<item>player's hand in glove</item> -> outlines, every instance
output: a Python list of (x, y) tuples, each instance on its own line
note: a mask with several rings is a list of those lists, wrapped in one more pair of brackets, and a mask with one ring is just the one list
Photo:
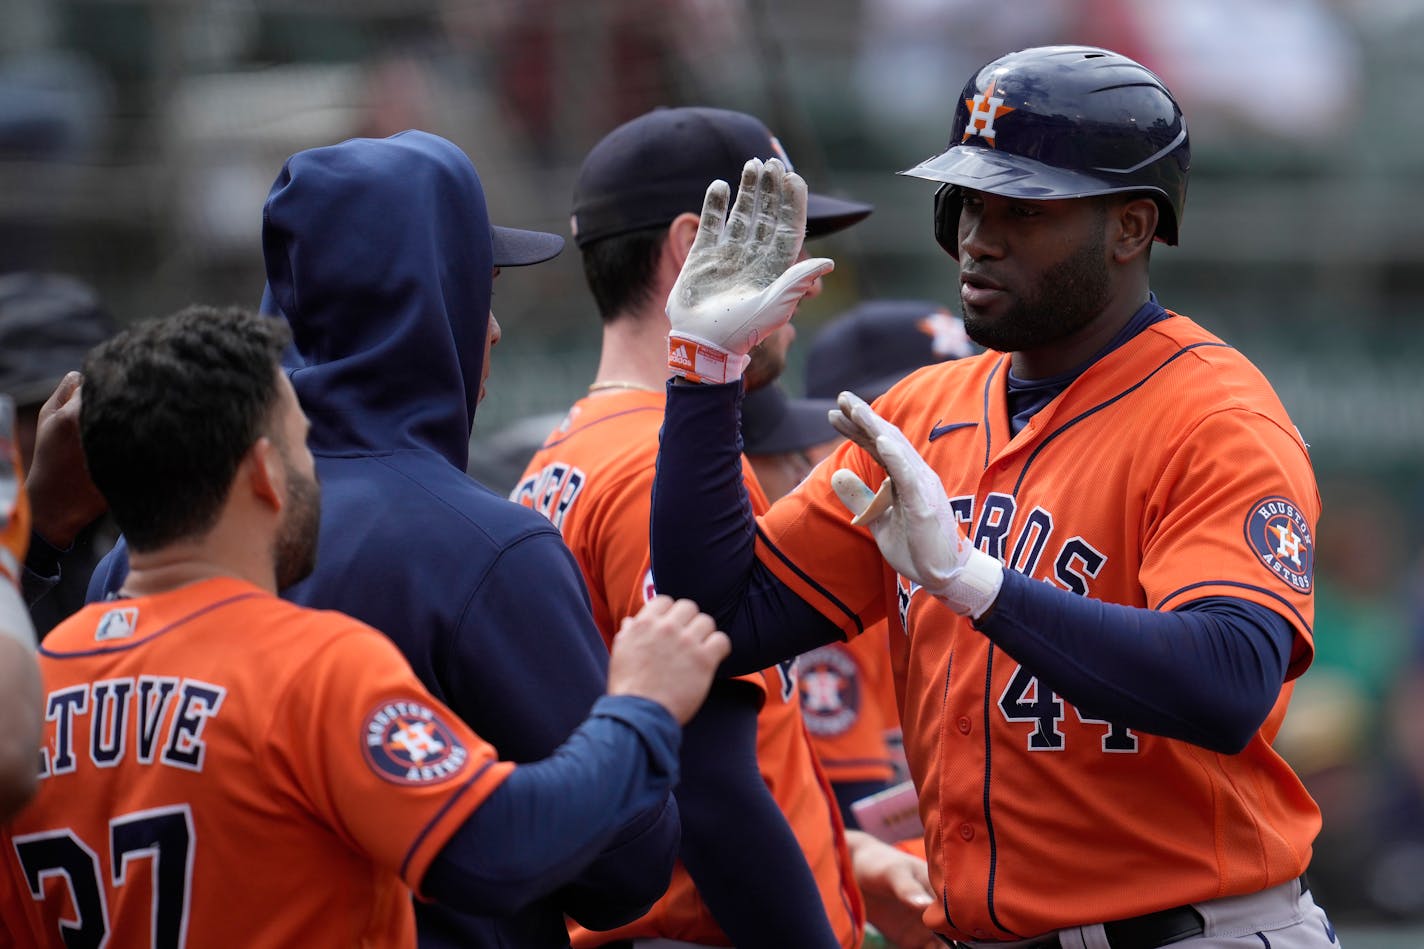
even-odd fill
[(878, 416), (868, 404), (850, 392), (842, 392), (828, 418), (837, 431), (867, 451), (889, 475), (875, 493), (850, 469), (840, 469), (831, 476), (832, 488), (854, 516), (853, 524), (865, 524), (875, 538), (885, 560), (903, 576), (915, 582), (959, 613), (977, 619), (993, 604), (1002, 583), (1003, 567), (996, 559), (976, 549), (959, 530), (939, 477), (924, 461), (898, 428)]
[(797, 305), (819, 277), (833, 269), (833, 260), (815, 257), (797, 263), (805, 233), (807, 190), (803, 180), (774, 159), (750, 159), (744, 167), (734, 208), (727, 216), (729, 185), (715, 180), (706, 191), (699, 229), (668, 300), (670, 371), (695, 382), (722, 383), (742, 377), (751, 348), (790, 319)]
[(692, 717), (705, 699), (717, 667), (731, 651), (730, 639), (717, 629), (711, 617), (699, 612), (694, 601), (655, 595), (635, 616), (625, 618), (612, 643), (607, 690), (609, 695), (637, 695), (660, 703), (683, 725)]

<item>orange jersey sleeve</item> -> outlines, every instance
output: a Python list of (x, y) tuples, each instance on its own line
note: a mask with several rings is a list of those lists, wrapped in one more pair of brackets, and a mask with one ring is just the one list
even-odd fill
[(40, 660), (46, 695), (40, 790), (33, 804), (3, 832), (11, 891), (0, 907), (5, 927), (39, 945), (60, 945), (60, 925), (92, 943), (220, 945), (415, 945), (410, 890), (450, 832), (501, 782), (513, 765), (495, 762), (493, 750), (427, 694), (395, 647), (381, 634), (343, 615), (302, 609), (238, 580), (216, 578), (152, 597), (93, 604), (60, 625), (45, 639)]
[[(850, 467), (874, 490), (884, 476), (865, 452), (849, 443), (761, 519), (760, 560), (850, 635), (887, 616), (909, 766), (918, 788), (932, 882), (942, 898), (929, 913), (937, 931), (965, 940), (1008, 939), (1261, 889), (1295, 878), (1308, 865), (1320, 811), (1270, 743), (1288, 704), (1289, 686), (1254, 740), (1240, 754), (1228, 756), (1103, 721), (1063, 700), (963, 619), (885, 566), (869, 533), (853, 526), (828, 482), (836, 467)], [(1312, 655), (1314, 528), (1321, 509), (1307, 449), (1265, 378), (1241, 355), (1185, 317), (1170, 315), (1094, 363), (1018, 432), (1011, 431), (1005, 384), (1010, 357), (991, 353), (919, 370), (875, 403), (939, 475), (962, 531), (1008, 567), (1068, 592), (1145, 609), (1170, 610), (1204, 597), (1241, 597), (1279, 613), (1296, 631), (1289, 675), (1299, 675)], [(1139, 886), (1106, 890), (1080, 867), (1132, 863)]]

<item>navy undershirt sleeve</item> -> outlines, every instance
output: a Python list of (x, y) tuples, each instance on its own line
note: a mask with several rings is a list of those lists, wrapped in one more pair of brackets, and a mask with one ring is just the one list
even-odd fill
[(1278, 699), (1291, 653), (1293, 630), (1285, 618), (1255, 603), (1228, 597), (1204, 598), (1171, 613), (1125, 606), (1076, 595), (1007, 569), (998, 599), (976, 626), (997, 646), (1086, 715), (1152, 734), (1183, 740), (1221, 753), (1237, 754), (1251, 741)]
[(740, 674), (759, 670), (843, 637), (838, 627), (780, 582), (755, 556), (755, 521), (743, 479), (739, 425), (741, 382), (718, 385), (669, 385), (662, 433), (677, 432), (661, 440), (652, 495), (651, 544), (653, 573), (660, 593), (693, 599), (733, 641), (733, 654), (722, 666), (723, 673)]
[[(552, 755), (539, 762), (518, 766), (454, 834), (435, 857), (422, 882), (421, 892), (449, 907), (472, 914), (508, 915), (573, 879), (637, 814), (658, 810), (678, 778), (679, 726), (665, 708), (650, 700), (628, 695), (599, 698), (588, 718)], [(663, 886), (672, 869), (667, 863)]]
[(839, 945), (828, 920), (815, 880), (798, 842), (760, 775), (756, 754), (758, 694), (753, 686), (737, 680), (716, 681), (706, 703), (684, 728), (681, 784), (675, 789), (683, 825), (681, 857), (704, 902), (732, 944), (739, 947), (834, 947)]

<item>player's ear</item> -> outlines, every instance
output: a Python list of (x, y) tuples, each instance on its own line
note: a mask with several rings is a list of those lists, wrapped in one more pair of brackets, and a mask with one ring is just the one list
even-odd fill
[(280, 510), (283, 504), (279, 485), (285, 473), (280, 452), (274, 442), (264, 434), (254, 443), (240, 468), (240, 472), (245, 469), (245, 476), (252, 492), (258, 499), (269, 504), (276, 510)]
[(685, 212), (673, 220), (669, 226), (667, 238), (663, 252), (671, 257), (671, 261), (679, 273), (696, 236), (699, 225), (699, 214)]
[(1108, 238), (1116, 263), (1126, 263), (1137, 258), (1150, 249), (1157, 227), (1160, 212), (1155, 201), (1146, 196), (1134, 196), (1124, 200), (1110, 201), (1108, 219)]

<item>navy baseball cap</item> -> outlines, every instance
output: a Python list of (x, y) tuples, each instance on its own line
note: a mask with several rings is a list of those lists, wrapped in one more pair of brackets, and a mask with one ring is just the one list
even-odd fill
[(117, 333), (118, 325), (93, 288), (77, 278), (62, 273), (16, 272), (0, 276), (0, 393), (8, 393), (19, 408), (44, 403), (68, 371), (79, 369), (88, 350)]
[(836, 406), (834, 399), (791, 398), (778, 383), (772, 383), (746, 394), (742, 404), (742, 431), (744, 452), (749, 455), (767, 455), (801, 451), (841, 437), (828, 421), (828, 412)]
[(828, 322), (814, 337), (808, 351), (805, 376), (807, 397), (833, 399), (842, 391), (850, 391), (868, 401), (877, 398), (910, 372), (933, 363), (972, 355), (979, 351), (966, 334), (961, 320), (940, 303), (921, 300), (878, 300), (861, 303)]
[[(751, 158), (778, 158), (788, 169), (795, 170), (780, 142), (760, 120), (746, 113), (706, 107), (657, 108), (616, 128), (591, 149), (581, 166), (575, 188), (571, 229), (579, 247), (605, 238), (671, 223), (680, 213), (700, 213), (708, 185), (719, 179), (727, 182), (735, 192), (744, 163)], [(807, 238), (822, 236), (849, 227), (872, 213), (873, 205), (809, 193), (807, 213)]]
[(558, 234), (497, 226), (491, 226), (493, 250), (493, 266), (508, 267), (530, 265), (546, 261), (558, 255), (564, 247), (564, 238)]

